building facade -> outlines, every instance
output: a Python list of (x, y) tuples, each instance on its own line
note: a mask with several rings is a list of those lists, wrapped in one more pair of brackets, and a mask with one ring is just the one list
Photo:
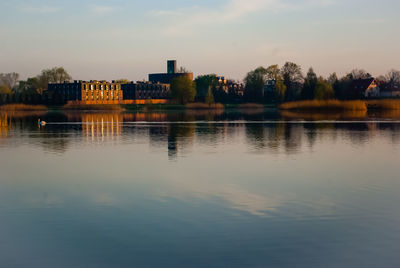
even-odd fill
[(399, 98), (400, 96), (400, 84), (392, 82), (393, 83), (388, 82), (390, 83), (384, 83), (380, 85), (380, 96), (383, 98)]
[(141, 104), (150, 101), (153, 103), (166, 103), (169, 97), (169, 84), (155, 84), (148, 82), (142, 82), (123, 84), (113, 82), (101, 81), (75, 81), (72, 83), (65, 83), (49, 84), (47, 94), (50, 102), (61, 104), (71, 102), (82, 104)]
[(123, 98), (125, 104), (144, 104), (147, 102), (151, 101), (152, 104), (166, 103), (170, 96), (170, 84), (162, 84), (158, 83), (154, 84), (150, 82), (140, 82), (134, 83), (132, 82), (127, 84), (122, 84)]
[(48, 85), (48, 96), (50, 100), (57, 103), (78, 102), (82, 104), (120, 104), (123, 100), (123, 92), (122, 94), (121, 84), (112, 82), (112, 83), (105, 81), (75, 81), (72, 83), (57, 83)]

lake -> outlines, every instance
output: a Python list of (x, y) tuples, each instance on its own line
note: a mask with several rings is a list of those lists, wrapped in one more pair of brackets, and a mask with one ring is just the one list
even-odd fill
[[(337, 114), (322, 115), (262, 113), (246, 111), (229, 113), (218, 112), (120, 113), (100, 112), (0, 113), (0, 267), (400, 267), (400, 115), (391, 113), (383, 115)], [(47, 126), (38, 127), (37, 118), (47, 121)]]

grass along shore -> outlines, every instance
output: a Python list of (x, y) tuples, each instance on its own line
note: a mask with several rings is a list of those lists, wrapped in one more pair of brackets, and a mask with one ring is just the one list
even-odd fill
[(366, 101), (367, 106), (369, 110), (400, 110), (400, 100), (396, 99), (385, 99), (381, 100), (374, 100)]
[(367, 111), (367, 105), (365, 101), (358, 100), (352, 101), (327, 100), (308, 100), (306, 101), (301, 101), (289, 102), (281, 104), (280, 107), (281, 110), (291, 110), (296, 111), (294, 110), (309, 111), (316, 111), (320, 112), (323, 111), (327, 112), (332, 111)]
[(185, 105), (185, 108), (191, 110), (224, 110), (225, 108), (225, 106), (223, 104), (219, 103), (210, 104), (199, 102), (195, 103), (190, 103)]
[(7, 104), (0, 106), (0, 110), (3, 111), (47, 111), (48, 109), (46, 106), (42, 105), (36, 105), (18, 104)]
[(287, 102), (279, 105), (273, 104), (246, 103), (238, 104), (224, 104), (218, 103), (209, 105), (205, 103), (190, 103), (185, 105), (181, 104), (155, 104), (149, 105), (143, 104), (137, 105), (129, 104), (125, 105), (111, 104), (94, 104), (90, 105), (78, 104), (67, 104), (63, 106), (30, 105), (26, 104), (6, 104), (0, 106), (0, 111), (41, 111), (54, 110), (99, 111), (173, 111), (196, 110), (217, 110), (260, 111), (276, 109), (287, 111), (328, 112), (353, 111), (368, 111), (400, 110), (400, 99), (384, 99), (380, 100), (356, 100), (350, 101), (328, 100), (314, 100)]

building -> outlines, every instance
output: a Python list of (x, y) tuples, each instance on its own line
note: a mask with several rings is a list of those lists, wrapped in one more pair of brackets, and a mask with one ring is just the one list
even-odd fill
[(400, 84), (391, 82), (393, 83), (384, 83), (380, 85), (380, 97), (387, 98), (396, 98), (400, 97)]
[(367, 79), (361, 79), (353, 80), (350, 86), (349, 91), (349, 96), (353, 97), (354, 98), (375, 98), (380, 96), (380, 89), (377, 82), (374, 78), (369, 78)]
[(121, 84), (114, 82), (110, 83), (106, 81), (75, 81), (72, 83), (67, 83), (69, 82), (61, 83), (49, 84), (47, 93), (50, 101), (57, 103), (65, 103), (73, 101), (75, 102), (79, 102), (82, 104), (117, 104), (122, 103), (123, 99), (123, 93), (121, 89)]
[(149, 80), (151, 83), (158, 84), (156, 83), (165, 84), (171, 84), (172, 80), (178, 77), (187, 77), (191, 80), (193, 80), (193, 73), (183, 73), (177, 72), (177, 62), (174, 60), (169, 60), (167, 63), (167, 73), (163, 73), (149, 74)]
[(217, 76), (218, 83), (219, 87), (219, 89), (223, 90), (226, 94), (229, 94), (235, 96), (243, 96), (244, 94), (244, 86), (242, 83), (236, 82), (232, 80), (227, 79), (223, 76)]
[(169, 97), (169, 84), (155, 84), (148, 82), (142, 82), (123, 84), (112, 82), (112, 83), (104, 81), (75, 81), (72, 83), (65, 83), (49, 84), (47, 93), (49, 100), (53, 103), (64, 104), (70, 102), (82, 104), (143, 104), (147, 101), (150, 101), (155, 104), (167, 102)]
[(166, 103), (170, 96), (170, 84), (162, 84), (158, 83), (154, 84), (150, 82), (138, 82), (136, 83), (132, 82), (127, 84), (122, 84), (123, 98), (125, 104), (143, 104), (150, 100), (154, 104)]

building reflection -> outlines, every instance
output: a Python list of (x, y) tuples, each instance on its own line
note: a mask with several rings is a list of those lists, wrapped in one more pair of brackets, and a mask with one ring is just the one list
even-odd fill
[(98, 142), (102, 142), (116, 139), (121, 135), (122, 129), (123, 115), (118, 113), (112, 114), (114, 113), (108, 114), (100, 114), (94, 113), (96, 114), (83, 114), (81, 119), (82, 123), (82, 133), (86, 140), (87, 141)]
[(10, 130), (11, 126), (11, 122), (9, 121), (10, 119), (7, 113), (4, 113), (0, 114), (0, 141), (3, 138), (7, 138), (9, 130)]

